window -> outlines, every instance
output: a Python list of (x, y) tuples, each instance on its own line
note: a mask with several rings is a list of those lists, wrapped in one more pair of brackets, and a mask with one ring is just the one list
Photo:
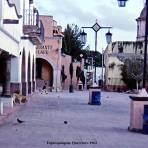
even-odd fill
[(57, 30), (53, 30), (53, 34), (58, 34), (58, 31)]
[(124, 47), (120, 46), (118, 48), (118, 53), (123, 53), (123, 48)]

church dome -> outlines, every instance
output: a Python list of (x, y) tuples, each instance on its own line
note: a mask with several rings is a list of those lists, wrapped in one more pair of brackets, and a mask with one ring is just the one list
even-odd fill
[(140, 17), (138, 18), (145, 19), (146, 19), (146, 5), (142, 10), (140, 14)]

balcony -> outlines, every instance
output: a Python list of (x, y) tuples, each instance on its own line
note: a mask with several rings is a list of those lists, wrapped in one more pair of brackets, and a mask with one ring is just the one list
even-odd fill
[(24, 35), (28, 35), (29, 37), (29, 38), (34, 45), (40, 45), (44, 40), (44, 27), (41, 20), (39, 18), (39, 14), (37, 10), (35, 9), (33, 10), (25, 10), (24, 14), (23, 23), (23, 29)]

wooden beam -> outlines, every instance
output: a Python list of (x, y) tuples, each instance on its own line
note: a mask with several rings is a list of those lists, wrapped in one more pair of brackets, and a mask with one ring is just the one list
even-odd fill
[(3, 19), (3, 24), (18, 24), (19, 22), (19, 20), (11, 19)]

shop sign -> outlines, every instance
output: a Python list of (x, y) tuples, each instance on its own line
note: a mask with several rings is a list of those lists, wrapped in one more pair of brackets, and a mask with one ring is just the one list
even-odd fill
[(48, 50), (37, 50), (37, 54), (48, 54)]
[(42, 46), (38, 46), (37, 49), (37, 54), (48, 54), (51, 49), (52, 51), (52, 46), (48, 45), (40, 45)]

